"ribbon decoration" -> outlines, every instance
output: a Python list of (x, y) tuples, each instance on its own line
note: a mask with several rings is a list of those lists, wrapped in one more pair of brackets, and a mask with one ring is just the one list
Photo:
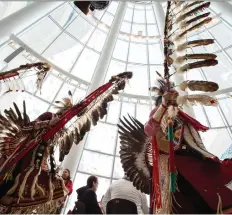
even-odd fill
[(153, 136), (152, 139), (152, 149), (153, 167), (152, 175), (153, 187), (152, 201), (151, 204), (152, 204), (151, 207), (153, 207), (155, 201), (155, 207), (156, 209), (160, 209), (162, 208), (162, 204), (161, 187), (160, 180), (159, 163), (159, 153), (158, 144), (156, 140), (156, 137)]
[(171, 192), (175, 192), (176, 190), (176, 180), (175, 167), (174, 154), (174, 150), (173, 133), (173, 122), (170, 118), (168, 121), (168, 133), (169, 149), (169, 163), (170, 179), (170, 184)]

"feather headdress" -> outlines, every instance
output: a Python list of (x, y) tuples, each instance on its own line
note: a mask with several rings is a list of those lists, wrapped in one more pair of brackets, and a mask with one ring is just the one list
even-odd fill
[(162, 95), (163, 97), (164, 93), (168, 91), (168, 89), (174, 89), (175, 85), (174, 82), (169, 82), (163, 78), (161, 74), (156, 71), (157, 74), (159, 78), (157, 80), (158, 85), (154, 86), (148, 89), (152, 92), (154, 92), (157, 94), (154, 96), (155, 102), (156, 100), (156, 105), (160, 104), (162, 100)]
[(73, 105), (73, 103), (72, 94), (70, 90), (68, 92), (68, 97), (66, 97), (62, 98), (62, 101), (55, 101), (56, 104), (59, 104), (59, 106), (55, 106), (56, 109), (58, 109), (58, 113), (60, 113), (72, 107)]

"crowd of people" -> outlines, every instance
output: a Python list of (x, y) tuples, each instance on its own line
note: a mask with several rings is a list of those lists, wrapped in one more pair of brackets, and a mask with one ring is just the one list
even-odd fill
[[(97, 192), (99, 182), (97, 176), (90, 176), (87, 180), (85, 186), (81, 187), (76, 190), (77, 194), (77, 201), (76, 201), (73, 209), (68, 212), (70, 214), (148, 214), (149, 210), (146, 195), (142, 193), (133, 186), (132, 182), (125, 176), (121, 179), (118, 180), (111, 184), (109, 188), (107, 189), (100, 202), (98, 202), (97, 197), (96, 190)], [(69, 190), (69, 195), (73, 192), (73, 185), (70, 176), (70, 172), (67, 168), (63, 172), (62, 177), (64, 180), (66, 188)]]

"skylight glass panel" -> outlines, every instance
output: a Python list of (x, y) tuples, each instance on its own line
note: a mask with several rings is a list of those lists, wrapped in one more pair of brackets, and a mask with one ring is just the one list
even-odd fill
[(25, 90), (31, 93), (35, 93), (37, 89), (36, 84), (35, 76), (29, 75), (30, 74), (25, 74), (23, 77), (23, 85)]
[(229, 98), (225, 99), (219, 100), (220, 107), (221, 107), (223, 112), (225, 116), (227, 121), (228, 121), (229, 125), (232, 125), (232, 117), (231, 113), (232, 105), (232, 98)]
[(1, 12), (0, 16), (0, 20), (9, 16), (22, 9), (27, 6), (29, 2), (27, 1), (1, 1), (0, 4)]
[(90, 82), (96, 66), (99, 58), (99, 54), (91, 50), (86, 48), (82, 53), (74, 67), (71, 73), (76, 76), (86, 81)]
[(86, 91), (82, 90), (83, 89), (76, 88), (73, 95), (73, 101), (75, 104), (82, 100), (86, 97)]
[(114, 124), (117, 124), (119, 120), (119, 116), (120, 112), (121, 103), (117, 101), (113, 101), (110, 103), (107, 113), (108, 111), (107, 118), (107, 122)]
[(55, 100), (60, 101), (64, 98), (67, 97), (68, 97), (68, 93), (70, 90), (73, 95), (75, 88), (75, 87), (70, 85), (70, 84), (64, 82), (62, 85), (62, 86), (58, 92), (56, 93), (58, 93), (56, 97), (55, 96)]
[(120, 145), (121, 147), (120, 140), (119, 136), (118, 134), (117, 141), (116, 154), (118, 157), (120, 155), (119, 150), (120, 152)]
[(125, 93), (133, 94), (138, 95), (143, 95), (148, 96), (148, 79), (147, 70), (147, 66), (142, 66), (129, 64), (127, 70), (129, 71), (133, 71), (133, 77), (129, 82), (130, 86), (127, 86), (124, 91), (125, 91)]
[(145, 23), (145, 10), (136, 10), (135, 8), (134, 13), (133, 22), (138, 23)]
[(111, 77), (111, 76), (116, 75), (120, 73), (125, 71), (126, 65), (126, 64), (115, 60), (111, 60), (107, 73), (105, 80), (105, 83), (109, 81)]
[(62, 82), (61, 80), (50, 74), (49, 73), (46, 79), (43, 84), (42, 89), (40, 94), (39, 90), (36, 94), (38, 96), (50, 102), (52, 102), (52, 101), (54, 98), (57, 92), (61, 86)]
[(217, 56), (217, 58), (219, 62), (217, 66), (215, 67), (206, 67), (202, 69), (207, 79), (207, 80), (217, 82), (219, 85), (221, 90), (229, 87), (231, 87), (231, 80), (232, 82), (231, 71), (232, 67), (230, 63), (228, 61), (223, 55), (222, 53), (218, 53)]
[(129, 45), (128, 42), (123, 41), (118, 39), (116, 43), (115, 48), (113, 53), (113, 57), (120, 60), (125, 61), (127, 60), (127, 56), (128, 50)]
[(199, 122), (205, 126), (210, 126), (207, 121), (205, 114), (203, 111), (203, 110), (202, 106), (198, 105), (194, 105), (193, 107), (192, 105), (194, 112), (195, 118), (198, 119)]
[(114, 18), (111, 14), (107, 13), (105, 13), (101, 20), (102, 22), (109, 26), (111, 26), (112, 23)]
[[(132, 34), (135, 35), (146, 36), (146, 26), (145, 25), (133, 24), (132, 27)], [(137, 39), (132, 37), (131, 39), (134, 40), (132, 39)]]
[(219, 112), (218, 108), (213, 106), (207, 106), (203, 107), (205, 110), (206, 114), (208, 117), (211, 127), (224, 127), (225, 125), (225, 124), (222, 119), (221, 114)]
[(63, 5), (49, 15), (63, 28), (64, 28), (75, 19), (78, 15), (78, 14), (74, 8), (69, 4), (63, 4)]
[[(109, 154), (114, 154), (114, 152), (116, 141), (116, 137), (117, 127), (115, 126), (104, 123), (100, 123), (100, 121), (97, 125), (97, 126), (92, 127), (90, 132), (86, 141), (85, 148), (88, 149)], [(100, 141), (97, 141), (97, 145), (96, 143), (96, 139)]]
[[(80, 163), (78, 171), (86, 172), (92, 174), (96, 174), (102, 176), (110, 177), (111, 175), (113, 163), (113, 156), (111, 156), (94, 152), (90, 151), (84, 150)], [(99, 140), (96, 139), (95, 143), (97, 144), (101, 141), (103, 141), (99, 139)]]
[[(11, 54), (15, 51), (10, 45), (8, 45), (4, 46), (4, 47), (0, 49), (0, 60), (1, 62)], [(1, 67), (0, 69), (1, 71)]]
[(101, 52), (105, 42), (107, 35), (101, 31), (99, 30), (95, 30), (93, 34), (88, 43), (88, 46), (99, 52)]
[(226, 49), (226, 53), (230, 56), (231, 59), (232, 53), (232, 48), (228, 48), (230, 49)]
[(161, 48), (159, 43), (151, 45), (148, 46), (149, 52), (149, 63), (152, 64), (162, 64), (163, 62), (163, 55), (161, 51)]
[(94, 11), (93, 12), (93, 16), (99, 19), (100, 20), (105, 12), (105, 10), (96, 10)]
[(145, 6), (146, 10), (152, 10), (152, 5), (150, 4), (151, 5), (147, 5)]
[(60, 35), (48, 48), (43, 55), (45, 57), (56, 65), (65, 70), (66, 71), (70, 71), (77, 58), (81, 52), (83, 48), (83, 45), (82, 45), (78, 42), (65, 33), (64, 33)]
[[(140, 121), (140, 122), (144, 124), (148, 121), (150, 112), (151, 110), (149, 106), (147, 105), (145, 105), (137, 104), (136, 111), (136, 119)], [(152, 108), (154, 108), (153, 106)]]
[(124, 16), (124, 20), (127, 21), (131, 22), (132, 21), (133, 9), (128, 8), (127, 7), (126, 12)]
[(206, 147), (211, 153), (215, 154), (219, 157), (228, 149), (231, 144), (231, 138), (229, 134), (227, 129), (223, 128), (221, 129), (213, 129), (209, 130), (206, 132), (201, 132), (201, 136)]
[(121, 118), (126, 117), (128, 117), (128, 114), (133, 117), (135, 116), (135, 104), (131, 103), (124, 102), (122, 105), (121, 114)]
[(156, 81), (158, 77), (157, 73), (155, 72), (158, 71), (162, 76), (164, 72), (163, 66), (150, 66), (150, 80), (151, 86), (157, 85), (157, 81)]
[(135, 3), (135, 9), (142, 10), (146, 9), (144, 8), (146, 7), (142, 4), (137, 3), (136, 5)]
[(157, 29), (157, 25), (147, 25), (147, 35), (150, 36), (158, 36), (159, 34)]
[(118, 6), (118, 2), (112, 1), (111, 2), (107, 10), (109, 12), (112, 14), (115, 14), (117, 10)]
[(209, 30), (220, 44), (223, 48), (229, 47), (227, 46), (232, 45), (232, 38), (231, 29), (227, 28), (224, 23), (221, 23), (217, 25)]
[(138, 63), (147, 64), (147, 58), (146, 45), (140, 44), (131, 43), (130, 47), (129, 56), (129, 60), (128, 60), (129, 62)]
[[(48, 103), (45, 102), (33, 96), (26, 92), (22, 93), (18, 93), (20, 94), (13, 93), (9, 93), (5, 96), (2, 96), (1, 99), (1, 105), (0, 110), (1, 112), (5, 109), (13, 108), (13, 102), (15, 102), (22, 113), (23, 109), (23, 103), (24, 99), (26, 103), (26, 108), (28, 116), (29, 116), (31, 121), (35, 120), (37, 117), (46, 111), (48, 107)], [(35, 104), (39, 104), (40, 105), (35, 105)]]
[(36, 52), (40, 53), (54, 41), (61, 32), (61, 29), (49, 18), (47, 17), (29, 29), (20, 36), (20, 39), (25, 43), (31, 48), (35, 50)]
[(118, 156), (117, 158), (116, 156), (114, 165), (113, 178), (121, 179), (119, 178), (122, 178), (124, 175), (124, 171), (122, 167), (121, 160)]
[(70, 33), (70, 34), (83, 43), (86, 43), (91, 35), (94, 28), (93, 26), (80, 16), (79, 17), (78, 16), (66, 30)]
[(149, 23), (155, 23), (156, 21), (155, 20), (154, 11), (152, 10), (146, 10), (146, 17), (147, 23), (151, 24)]
[(127, 33), (129, 33), (130, 35), (131, 31), (131, 23), (125, 22), (126, 21), (122, 22), (121, 28), (120, 31)]

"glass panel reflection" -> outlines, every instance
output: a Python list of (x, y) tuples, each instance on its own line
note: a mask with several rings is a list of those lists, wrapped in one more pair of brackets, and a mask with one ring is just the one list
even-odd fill
[(132, 65), (128, 65), (128, 71), (133, 71), (133, 77), (129, 82), (129, 86), (126, 87), (124, 91), (127, 93), (131, 94), (142, 95), (148, 96), (148, 79), (147, 70), (147, 66)]
[(201, 136), (203, 140), (204, 144), (207, 149), (207, 150), (220, 158), (224, 152), (228, 149), (231, 144), (231, 138), (229, 134), (227, 129), (223, 128), (224, 129), (212, 129), (206, 132), (201, 132)]
[[(103, 176), (110, 177), (111, 176), (113, 161), (113, 156), (106, 155), (95, 152), (84, 150), (80, 163), (79, 168), (80, 171), (86, 172), (91, 174), (95, 174)], [(101, 140), (102, 139), (99, 139), (95, 141), (97, 145)]]
[(82, 53), (74, 67), (71, 73), (84, 80), (90, 82), (96, 66), (99, 58), (99, 54), (91, 50), (86, 48)]
[(106, 153), (113, 154), (114, 152), (116, 141), (116, 137), (117, 127), (112, 125), (107, 124), (98, 122), (97, 126), (93, 126), (90, 131), (84, 148), (94, 150), (100, 152)]
[(45, 57), (49, 60), (56, 65), (60, 67), (66, 71), (70, 71), (70, 70), (75, 62), (75, 61), (79, 55), (83, 48), (83, 45), (82, 45), (65, 33), (64, 33), (59, 36), (45, 52), (43, 55)]
[(145, 124), (149, 118), (150, 111), (151, 111), (149, 106), (147, 105), (143, 105), (137, 104), (136, 113), (136, 119), (140, 121), (141, 123)]
[(115, 159), (114, 170), (113, 174), (113, 178), (119, 179), (123, 177), (124, 175), (124, 171), (122, 167), (121, 161), (119, 157), (116, 157)]
[(118, 123), (118, 119), (120, 111), (120, 107), (121, 103), (117, 101), (112, 101), (110, 104), (109, 109), (108, 107), (107, 122), (114, 124), (117, 124)]

